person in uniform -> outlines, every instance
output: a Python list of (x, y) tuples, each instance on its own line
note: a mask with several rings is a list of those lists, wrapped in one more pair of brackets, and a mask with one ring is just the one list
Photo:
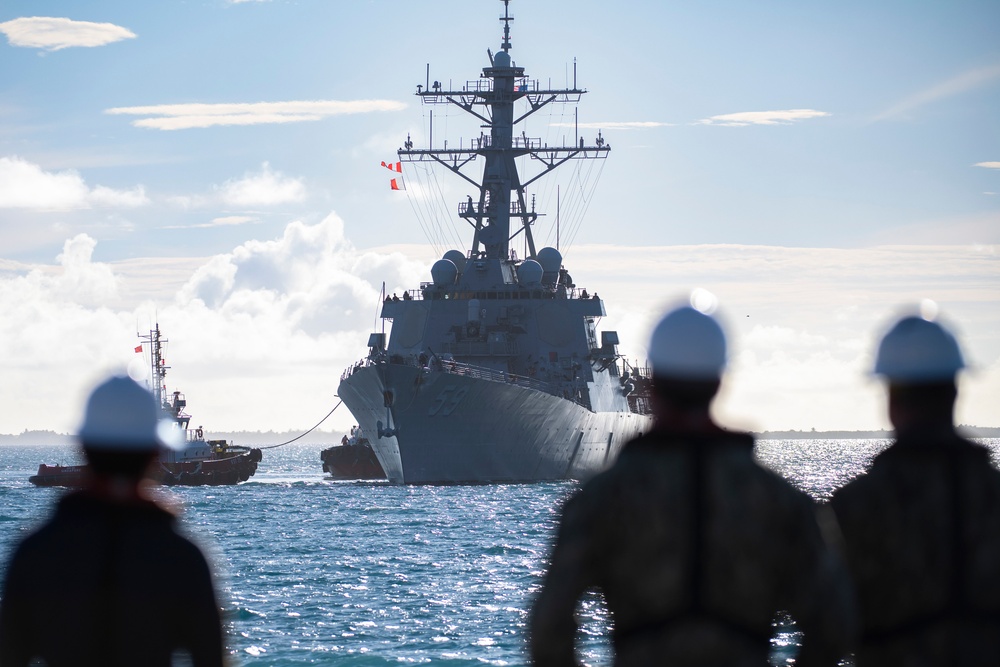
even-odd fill
[(653, 431), (626, 443), (612, 467), (588, 481), (565, 505), (547, 573), (529, 616), (529, 651), (534, 665), (575, 665), (576, 605), (588, 588), (601, 591), (613, 622), (614, 664), (620, 667), (659, 665), (703, 665), (761, 667), (768, 665), (772, 623), (782, 611), (792, 616), (803, 636), (796, 666), (834, 665), (848, 650), (853, 634), (853, 604), (845, 568), (822, 534), (814, 501), (754, 460), (752, 435), (725, 431), (710, 417), (710, 404), (719, 387), (726, 360), (726, 340), (715, 318), (687, 306), (669, 312), (654, 330), (649, 350), (653, 371)]
[(880, 341), (874, 371), (888, 383), (888, 412), (896, 440), (874, 459), (868, 472), (835, 492), (831, 501), (843, 533), (847, 562), (856, 584), (861, 632), (856, 655), (857, 667), (907, 665), (1000, 665), (1000, 473), (991, 464), (988, 450), (957, 435), (952, 415), (957, 394), (956, 377), (965, 364), (955, 337), (937, 322), (913, 316), (900, 319)]
[(177, 655), (187, 654), (194, 667), (222, 666), (224, 651), (220, 612), (209, 567), (199, 548), (177, 532), (175, 516), (148, 499), (142, 478), (162, 447), (183, 448), (179, 430), (159, 409), (152, 394), (128, 377), (113, 377), (99, 385), (89, 397), (79, 439), (89, 466), (84, 487), (63, 497), (51, 518), (18, 545), (8, 566), (0, 602), (0, 666), (19, 667), (43, 661), (47, 666), (169, 666)]

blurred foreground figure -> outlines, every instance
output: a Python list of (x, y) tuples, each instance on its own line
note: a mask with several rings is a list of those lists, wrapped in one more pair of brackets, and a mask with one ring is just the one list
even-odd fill
[(822, 537), (812, 499), (754, 461), (752, 436), (725, 431), (713, 422), (709, 410), (727, 359), (723, 331), (713, 318), (687, 306), (670, 312), (655, 328), (649, 350), (654, 376), (654, 426), (651, 433), (626, 443), (613, 467), (590, 481), (566, 504), (548, 572), (530, 617), (530, 651), (534, 665), (574, 665), (575, 609), (586, 589), (600, 588), (613, 620), (614, 663), (617, 667), (654, 665), (764, 667), (768, 664), (772, 623), (779, 611), (789, 611), (804, 634), (796, 666), (836, 665), (852, 638), (853, 608), (845, 569)]
[(145, 497), (141, 481), (161, 446), (179, 446), (179, 434), (169, 421), (162, 421), (153, 395), (127, 377), (113, 377), (96, 388), (90, 397), (79, 436), (91, 473), (84, 488), (61, 499), (53, 517), (18, 546), (7, 571), (0, 611), (0, 666), (18, 667), (40, 657), (48, 667), (86, 665), (151, 667), (171, 664), (173, 654), (188, 654), (195, 667), (223, 665), (223, 644), (219, 611), (208, 565), (198, 548), (175, 531), (175, 517)]
[(857, 667), (905, 665), (1000, 665), (1000, 473), (991, 466), (987, 449), (957, 436), (953, 424), (953, 408), (957, 394), (955, 376), (965, 366), (955, 338), (940, 325), (914, 316), (901, 319), (881, 340), (874, 371), (888, 381), (888, 413), (895, 430), (896, 442), (875, 458), (869, 471), (835, 493), (832, 502), (843, 532), (849, 567), (856, 583), (862, 631), (856, 658)]

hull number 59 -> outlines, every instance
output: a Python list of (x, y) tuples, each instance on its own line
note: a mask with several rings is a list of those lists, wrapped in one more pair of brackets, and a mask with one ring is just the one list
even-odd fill
[(428, 411), (428, 415), (432, 416), (440, 414), (443, 415), (448, 415), (453, 412), (467, 392), (467, 388), (459, 388), (453, 385), (449, 385), (444, 388), (439, 395), (435, 398)]

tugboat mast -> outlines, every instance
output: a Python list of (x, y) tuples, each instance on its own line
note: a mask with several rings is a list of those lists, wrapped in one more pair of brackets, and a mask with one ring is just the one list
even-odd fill
[[(440, 81), (418, 85), (416, 94), (425, 104), (452, 104), (480, 120), (485, 131), (466, 148), (414, 149), (410, 137), (397, 153), (401, 162), (433, 161), (443, 165), (473, 186), (478, 193), (478, 202), (470, 195), (465, 203), (459, 204), (459, 215), (475, 229), (471, 253), (472, 258), (509, 260), (509, 242), (523, 230), (530, 259), (537, 255), (530, 227), (539, 216), (526, 200), (527, 186), (571, 159), (605, 159), (610, 149), (599, 133), (594, 145), (587, 145), (582, 137), (571, 146), (551, 147), (523, 132), (515, 138), (513, 127), (552, 102), (578, 103), (586, 91), (577, 87), (574, 73), (573, 87), (566, 89), (543, 89), (537, 80), (528, 80), (522, 67), (517, 67), (511, 59), (509, 0), (502, 0), (505, 14), (499, 18), (504, 25), (501, 51), (495, 54), (489, 53), (491, 64), (483, 69), (479, 80), (467, 82), (461, 90), (444, 90)], [(539, 161), (543, 169), (523, 183), (514, 160), (525, 155)], [(481, 155), (485, 162), (480, 182), (461, 170)], [(514, 117), (514, 103), (523, 99), (528, 103), (528, 109), (518, 117)], [(520, 219), (519, 228), (511, 232), (511, 218)]]
[(153, 330), (148, 333), (138, 336), (149, 346), (151, 354), (150, 366), (151, 370), (150, 380), (153, 393), (158, 405), (163, 408), (166, 389), (164, 379), (170, 366), (166, 366), (162, 355), (163, 351), (163, 345), (169, 341), (162, 337), (157, 322)]

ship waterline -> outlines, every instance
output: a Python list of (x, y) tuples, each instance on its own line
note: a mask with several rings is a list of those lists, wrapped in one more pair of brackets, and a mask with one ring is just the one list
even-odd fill
[[(586, 479), (605, 467), (615, 457), (623, 444), (649, 428), (649, 417), (627, 411), (593, 412), (576, 402), (531, 387), (406, 365), (385, 363), (358, 367), (340, 384), (339, 395), (366, 432), (377, 433), (391, 420), (393, 435), (372, 439), (372, 446), (391, 483), (486, 483)], [(392, 405), (385, 406), (387, 394)]]

